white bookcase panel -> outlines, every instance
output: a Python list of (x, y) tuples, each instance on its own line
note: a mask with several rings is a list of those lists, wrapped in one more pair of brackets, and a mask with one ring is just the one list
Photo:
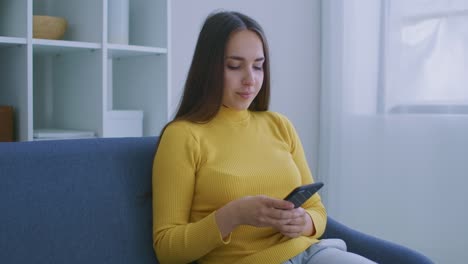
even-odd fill
[[(169, 49), (170, 15), (170, 0), (0, 0), (0, 104), (14, 106), (15, 118), (16, 139), (23, 141), (97, 136), (98, 137), (157, 136), (168, 120), (170, 81), (170, 53)], [(53, 40), (33, 38), (33, 15), (61, 16), (67, 19), (68, 27), (62, 40)], [(126, 36), (126, 41), (114, 41), (115, 26), (119, 27), (118, 21), (125, 21), (123, 31)], [(118, 2), (124, 3), (124, 9), (117, 12), (108, 9)]]
[(72, 41), (54, 40), (37, 39), (33, 39), (34, 54), (40, 53), (57, 54), (69, 53), (69, 52), (73, 53), (79, 50), (88, 50), (92, 51), (97, 49), (101, 49), (101, 45), (97, 43), (83, 42)]
[(24, 44), (22, 45), (27, 44), (27, 42), (26, 38), (8, 37), (0, 37), (0, 47), (19, 45)]
[(151, 47), (139, 46), (129, 45), (109, 44), (108, 47), (108, 57), (111, 58), (119, 58), (133, 56), (152, 55), (165, 54), (167, 53), (167, 49), (163, 48)]

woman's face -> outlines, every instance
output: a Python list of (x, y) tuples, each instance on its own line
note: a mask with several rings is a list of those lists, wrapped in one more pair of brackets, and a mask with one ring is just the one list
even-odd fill
[(222, 104), (228, 107), (237, 110), (243, 110), (247, 109), (259, 92), (262, 86), (264, 75), (263, 69), (264, 57), (263, 44), (260, 38), (255, 32), (248, 30), (243, 30), (232, 33), (226, 46), (224, 68), (224, 91)]

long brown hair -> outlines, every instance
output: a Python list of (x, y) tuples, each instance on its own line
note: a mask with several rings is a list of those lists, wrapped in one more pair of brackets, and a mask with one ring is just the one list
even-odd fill
[(174, 120), (187, 120), (192, 122), (201, 123), (209, 122), (218, 112), (222, 104), (224, 81), (224, 69), (225, 49), (230, 36), (234, 32), (247, 29), (256, 33), (262, 41), (265, 60), (263, 65), (264, 77), (261, 89), (249, 107), (250, 111), (268, 111), (270, 92), (269, 55), (268, 46), (263, 30), (259, 24), (253, 19), (238, 12), (222, 11), (210, 14), (206, 19), (199, 35), (192, 61), (185, 84), (183, 96)]
[[(160, 138), (169, 124), (178, 120), (185, 120), (197, 123), (205, 123), (213, 119), (219, 110), (222, 104), (224, 81), (224, 65), (225, 49), (230, 36), (234, 32), (247, 29), (257, 33), (263, 44), (264, 59), (263, 68), (264, 76), (262, 86), (259, 92), (249, 107), (249, 111), (268, 111), (270, 94), (270, 77), (269, 54), (268, 44), (261, 26), (253, 19), (239, 12), (221, 11), (210, 14), (205, 21), (198, 38), (194, 54), (185, 84), (183, 96), (174, 120), (165, 125), (160, 134)], [(152, 190), (143, 196), (149, 199), (152, 195)], [(156, 143), (157, 150), (161, 138)]]

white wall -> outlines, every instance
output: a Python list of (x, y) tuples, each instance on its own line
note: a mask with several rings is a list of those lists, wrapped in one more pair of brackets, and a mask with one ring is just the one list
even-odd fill
[(318, 157), (319, 107), (320, 75), (320, 0), (298, 0), (292, 1), (270, 0), (239, 0), (235, 1), (223, 0), (201, 0), (197, 1), (181, 0), (172, 0), (172, 68), (172, 94), (171, 107), (172, 111), (176, 110), (181, 96), (186, 76), (192, 57), (199, 31), (206, 16), (214, 10), (223, 9), (242, 12), (256, 19), (263, 27), (270, 45), (272, 93), (271, 98), (271, 110), (283, 113), (293, 122), (301, 138), (312, 171), (316, 176)]
[[(466, 246), (468, 242), (468, 212), (466, 208), (468, 198), (466, 194), (468, 164), (467, 151), (468, 115), (443, 114), (394, 114), (377, 111), (377, 102), (384, 99), (379, 92), (390, 68), (378, 69), (383, 63), (379, 40), (382, 35), (381, 18), (381, 1), (369, 0), (323, 0), (323, 67), (321, 144), (320, 161), (320, 172), (325, 181), (328, 201), (327, 208), (330, 215), (349, 226), (370, 234), (416, 249), (429, 257), (436, 263), (463, 263), (468, 257)], [(385, 85), (386, 91), (392, 91), (395, 86)], [(457, 70), (456, 66), (451, 65), (451, 70)], [(420, 0), (426, 5), (428, 1)], [(387, 1), (392, 4), (397, 1)]]

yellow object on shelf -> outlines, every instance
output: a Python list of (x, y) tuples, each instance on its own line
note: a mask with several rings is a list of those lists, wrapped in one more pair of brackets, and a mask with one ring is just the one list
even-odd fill
[(54, 40), (62, 39), (64, 35), (67, 28), (68, 24), (66, 19), (62, 17), (49, 16), (45, 16), (33, 15), (33, 38), (50, 39), (56, 39)]

